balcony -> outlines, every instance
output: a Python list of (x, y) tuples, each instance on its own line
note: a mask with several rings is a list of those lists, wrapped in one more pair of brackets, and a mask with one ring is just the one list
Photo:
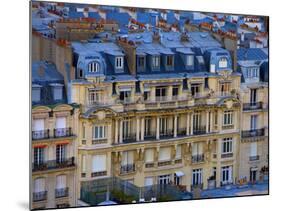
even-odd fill
[(135, 164), (129, 164), (125, 165), (122, 165), (120, 169), (120, 174), (126, 174), (130, 173), (135, 172)]
[(229, 158), (233, 157), (233, 153), (223, 153), (222, 155), (221, 153), (221, 158)]
[(92, 145), (104, 144), (107, 143), (107, 139), (105, 138), (101, 139), (93, 139), (92, 141)]
[(242, 138), (248, 138), (253, 137), (264, 136), (265, 134), (265, 129), (263, 128), (261, 129), (256, 129), (252, 130), (242, 131)]
[(244, 103), (243, 106), (243, 111), (254, 110), (262, 109), (263, 107), (263, 103), (261, 102), (253, 102), (251, 103)]
[(55, 191), (55, 197), (57, 198), (68, 197), (69, 193), (69, 188), (67, 187), (63, 188), (57, 189)]
[(177, 135), (178, 137), (187, 136), (186, 133), (187, 129), (186, 131), (186, 128), (178, 128), (177, 133)]
[(97, 172), (93, 172), (91, 173), (91, 177), (95, 177), (106, 176), (107, 175), (107, 171), (101, 171)]
[(51, 160), (39, 163), (33, 163), (32, 170), (33, 172), (40, 171), (50, 170), (57, 169), (72, 167), (76, 166), (75, 165), (74, 161), (74, 157), (70, 157), (72, 158), (65, 159), (61, 161), (53, 160)]
[(32, 139), (34, 140), (49, 139), (50, 137), (49, 133), (49, 129), (46, 130), (32, 131)]
[(249, 158), (249, 161), (258, 161), (260, 158), (260, 156), (258, 155), (254, 156), (250, 156)]
[(204, 162), (204, 154), (200, 154), (196, 155), (192, 155), (192, 163), (197, 163)]
[(171, 165), (171, 161), (159, 161), (158, 164), (159, 167), (164, 166)]
[(55, 138), (64, 137), (68, 137), (73, 135), (72, 132), (71, 128), (70, 127), (68, 128), (58, 128), (54, 129), (54, 136)]
[(148, 131), (150, 132), (146, 132), (144, 135), (144, 140), (152, 140), (156, 139), (156, 131)]
[(145, 163), (145, 167), (148, 168), (153, 168), (154, 167), (154, 163), (152, 162), (150, 163)]
[(43, 201), (47, 199), (47, 191), (43, 191), (41, 192), (34, 192), (33, 195), (33, 202)]
[(174, 136), (174, 130), (172, 129), (168, 129), (164, 131), (160, 131), (160, 139), (164, 139), (171, 138)]
[(136, 142), (136, 133), (129, 133), (123, 136), (123, 143), (131, 143)]
[(197, 127), (193, 127), (193, 134), (195, 135), (199, 135), (206, 134), (206, 126), (199, 126)]

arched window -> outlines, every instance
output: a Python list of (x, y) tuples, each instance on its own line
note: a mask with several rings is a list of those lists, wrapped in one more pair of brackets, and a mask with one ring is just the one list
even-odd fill
[(227, 66), (227, 58), (225, 57), (223, 57), (219, 59), (219, 68), (226, 68)]
[(78, 70), (77, 68), (77, 77), (78, 79), (83, 78), (83, 70), (79, 68)]
[(100, 68), (100, 66), (98, 62), (93, 62), (89, 64), (89, 72), (99, 72)]

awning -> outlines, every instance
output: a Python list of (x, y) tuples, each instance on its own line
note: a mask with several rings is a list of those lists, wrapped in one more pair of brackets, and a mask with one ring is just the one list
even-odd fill
[(185, 175), (182, 171), (176, 171), (175, 173), (177, 177), (181, 177)]

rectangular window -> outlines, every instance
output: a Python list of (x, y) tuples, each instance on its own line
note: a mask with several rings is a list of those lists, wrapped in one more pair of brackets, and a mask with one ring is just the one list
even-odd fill
[(62, 100), (63, 96), (63, 87), (61, 86), (55, 86), (57, 87), (53, 87), (53, 92), (54, 100)]
[(44, 148), (40, 147), (36, 147), (35, 149), (34, 147), (34, 164), (36, 165), (40, 165), (44, 163)]
[(116, 57), (115, 61), (115, 65), (116, 69), (123, 69), (123, 57)]
[(102, 102), (102, 93), (101, 91), (93, 90), (94, 91), (89, 91), (89, 103), (90, 105), (94, 105), (94, 104)]
[(33, 86), (32, 91), (32, 100), (33, 102), (37, 102), (41, 100), (41, 88), (39, 87), (34, 88)]
[(133, 129), (132, 126), (133, 128), (132, 120), (128, 118), (126, 119), (124, 119), (123, 124), (123, 139), (127, 139), (131, 137)]
[(226, 68), (227, 66), (227, 60), (224, 56), (223, 58), (220, 58), (219, 61), (219, 68)]
[(56, 145), (56, 162), (59, 163), (64, 162), (66, 158), (66, 145), (64, 144), (60, 144)]
[(86, 134), (86, 130), (85, 125), (86, 127), (86, 123), (83, 122), (82, 125), (82, 138), (85, 139)]
[(97, 172), (101, 172), (106, 171), (106, 155), (104, 154), (100, 155), (94, 155), (92, 158), (92, 173)]
[(166, 135), (168, 132), (168, 118), (167, 117), (164, 117), (160, 118), (160, 128), (159, 126), (160, 132), (159, 130), (160, 134), (161, 135)]
[(178, 96), (179, 88), (178, 86), (173, 86), (172, 91), (173, 100), (174, 98), (175, 100)]
[(255, 104), (257, 100), (257, 89), (251, 89), (250, 92), (250, 102), (251, 104)]
[(223, 125), (233, 125), (233, 111), (224, 111), (224, 115), (223, 119), (224, 117), (223, 121)]
[(153, 56), (152, 59), (152, 67), (154, 68), (158, 68), (160, 65), (160, 56)]
[(96, 125), (98, 126), (94, 126), (93, 129), (93, 139), (105, 139), (107, 135), (106, 130), (106, 126), (104, 125)]
[(227, 184), (232, 183), (232, 166), (224, 166), (226, 167), (222, 167), (222, 169), (221, 180), (223, 184)]
[(34, 180), (34, 193), (38, 193), (43, 192), (46, 190), (45, 182), (45, 178), (38, 178)]
[(228, 95), (230, 92), (231, 87), (231, 83), (229, 82), (223, 82), (221, 83), (220, 84), (220, 95), (223, 96)]
[(177, 159), (181, 159), (182, 155), (182, 146), (181, 145), (177, 145), (176, 149), (176, 153), (175, 158)]
[(203, 183), (203, 170), (201, 169), (193, 169), (192, 172), (192, 185), (199, 185)]
[(192, 55), (187, 55), (187, 59), (186, 64), (188, 66), (193, 66), (194, 62), (194, 56)]
[(93, 62), (89, 64), (89, 72), (99, 72), (99, 69), (100, 67), (98, 62)]
[(138, 67), (143, 68), (145, 67), (145, 57), (143, 56), (139, 56), (138, 59)]
[(146, 149), (145, 152), (145, 163), (150, 163), (154, 162), (154, 150), (152, 149)]
[(131, 100), (131, 91), (120, 91), (120, 101), (124, 102), (125, 103), (129, 103)]
[(150, 91), (144, 91), (144, 101), (149, 101), (150, 99)]
[(222, 141), (222, 154), (232, 153), (233, 151), (233, 139), (231, 138), (224, 138)]
[(122, 160), (121, 162), (122, 166), (133, 164), (134, 164), (134, 151), (124, 151), (122, 154)]
[(192, 96), (198, 96), (200, 94), (200, 90), (201, 84), (191, 84), (191, 92)]
[(163, 185), (171, 183), (170, 182), (170, 175), (162, 175), (158, 177), (158, 184)]
[(250, 149), (250, 156), (252, 157), (257, 156), (257, 142), (253, 142), (252, 144), (251, 142)]
[(168, 59), (166, 61), (166, 65), (169, 66), (173, 66), (173, 55), (169, 55), (165, 58)]
[(161, 161), (167, 161), (171, 160), (171, 148), (169, 147), (163, 147), (159, 149), (159, 155), (158, 160)]
[(258, 120), (257, 122), (258, 118), (258, 115), (251, 115), (251, 130), (256, 130), (257, 128), (257, 124)]
[(193, 130), (194, 132), (199, 131), (203, 128), (201, 128), (201, 123), (202, 117), (200, 112), (195, 112), (193, 116)]
[(166, 95), (167, 97), (166, 93), (167, 87), (157, 87), (156, 90), (155, 95), (156, 93), (156, 100), (159, 101), (165, 101), (166, 99)]
[(86, 173), (86, 155), (82, 155), (81, 163), (82, 161), (81, 165), (81, 169), (82, 173)]
[(151, 123), (151, 118), (145, 118), (145, 125), (144, 136), (151, 136), (151, 130), (152, 132)]
[(192, 156), (202, 155), (203, 153), (203, 144), (201, 143), (193, 143), (192, 146)]
[(66, 188), (66, 175), (58, 175), (56, 178), (56, 189), (61, 189)]

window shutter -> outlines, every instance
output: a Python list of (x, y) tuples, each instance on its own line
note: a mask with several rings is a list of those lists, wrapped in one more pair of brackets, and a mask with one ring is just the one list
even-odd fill
[(34, 127), (33, 130), (36, 131), (40, 131), (45, 129), (44, 123), (44, 119), (35, 119), (37, 120), (33, 120)]
[(155, 161), (154, 160), (154, 150), (152, 149), (149, 149), (145, 150), (145, 162), (148, 163)]
[(164, 148), (160, 148), (159, 153), (159, 161), (166, 161), (171, 159), (171, 149), (168, 147)]
[(93, 156), (92, 167), (92, 172), (97, 172), (106, 171), (106, 155), (95, 155)]
[(56, 178), (56, 189), (61, 189), (66, 187), (66, 175), (58, 175)]
[(66, 117), (57, 117), (56, 120), (56, 126), (57, 130), (59, 128), (66, 128)]

